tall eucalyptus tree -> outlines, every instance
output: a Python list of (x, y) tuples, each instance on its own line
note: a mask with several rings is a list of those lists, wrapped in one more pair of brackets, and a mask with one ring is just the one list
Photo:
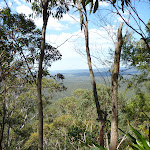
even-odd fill
[(98, 98), (97, 92), (96, 83), (93, 70), (92, 68), (92, 64), (90, 51), (89, 44), (89, 34), (88, 23), (88, 19), (87, 12), (85, 4), (82, 4), (86, 2), (84, 0), (84, 2), (79, 0), (76, 1), (78, 8), (78, 10), (80, 14), (80, 19), (81, 31), (83, 27), (84, 32), (85, 44), (87, 57), (87, 61), (89, 69), (89, 70), (91, 81), (93, 93), (94, 98), (96, 106), (98, 118), (99, 124), (100, 125), (99, 132), (100, 145), (103, 147), (104, 147), (104, 135), (103, 131), (104, 121), (103, 112), (100, 107), (100, 104)]
[(36, 0), (30, 1), (32, 0), (27, 0), (27, 1), (32, 3), (32, 8), (35, 12), (37, 15), (41, 15), (43, 19), (42, 32), (42, 36), (41, 47), (39, 63), (38, 68), (37, 88), (38, 98), (38, 102), (39, 120), (39, 130), (38, 128), (39, 134), (39, 143), (38, 148), (39, 150), (43, 150), (43, 113), (42, 96), (42, 90), (41, 92), (42, 87), (41, 83), (42, 79), (43, 67), (43, 61), (45, 53), (45, 41), (46, 31), (48, 20), (50, 15), (59, 19), (62, 17), (63, 13), (66, 13), (67, 9), (68, 11), (68, 7), (64, 1), (59, 0), (61, 1), (53, 0), (55, 1), (47, 0)]
[(111, 137), (110, 146), (110, 150), (116, 150), (117, 146), (118, 138), (118, 79), (119, 73), (120, 61), (121, 51), (123, 43), (122, 32), (123, 22), (118, 29), (117, 36), (117, 40), (115, 48), (114, 65), (112, 76), (112, 111), (111, 128)]

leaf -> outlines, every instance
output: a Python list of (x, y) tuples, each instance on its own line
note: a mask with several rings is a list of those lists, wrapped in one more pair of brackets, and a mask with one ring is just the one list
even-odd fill
[(94, 142), (93, 144), (98, 148), (100, 148), (102, 150), (108, 150), (103, 147), (99, 145)]
[(85, 0), (81, 0), (83, 1), (81, 2), (83, 7), (87, 6), (85, 4)]
[(97, 11), (99, 4), (98, 0), (96, 0), (94, 7), (93, 13), (95, 13)]
[(118, 128), (120, 131), (127, 135), (127, 137), (129, 137), (131, 141), (135, 144), (137, 144), (136, 140), (133, 136), (128, 133), (126, 133), (122, 130), (119, 128)]
[(93, 4), (93, 0), (90, 1), (91, 3), (90, 14), (92, 12)]
[(91, 1), (92, 0), (86, 0), (85, 5), (85, 6), (89, 4)]
[(144, 131), (147, 136), (148, 138), (149, 136), (149, 131), (145, 129), (144, 130)]
[(135, 134), (140, 141), (147, 150), (149, 150), (150, 148), (147, 143), (146, 141), (139, 132), (135, 129), (129, 124), (129, 125), (131, 129)]
[(126, 5), (128, 6), (129, 4), (130, 2), (131, 4), (130, 0), (125, 0)]
[(116, 0), (113, 0), (112, 3), (115, 4), (116, 2)]
[(134, 146), (134, 150), (136, 148), (138, 150), (146, 150), (144, 148), (139, 145), (133, 143), (132, 146), (133, 148)]
[(76, 4), (76, 0), (73, 0), (73, 3)]

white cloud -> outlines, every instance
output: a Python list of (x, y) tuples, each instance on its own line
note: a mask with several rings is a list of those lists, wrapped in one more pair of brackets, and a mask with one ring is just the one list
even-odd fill
[[(80, 15), (72, 15), (64, 14), (62, 19), (58, 20), (53, 18), (53, 17), (50, 16), (48, 20), (47, 29), (50, 30), (58, 30), (56, 31), (64, 30), (68, 29), (69, 24), (75, 24), (80, 21), (79, 16)], [(33, 12), (31, 8), (32, 7), (28, 7), (30, 6), (24, 3), (23, 5), (18, 5), (20, 6), (16, 7), (16, 9), (18, 13), (22, 13), (26, 15), (27, 16), (28, 16), (33, 13)], [(39, 18), (35, 17), (37, 18), (33, 19), (35, 23), (38, 28), (42, 28), (42, 17)], [(19, 1), (20, 0), (14, 0), (16, 3), (21, 4)], [(21, 0), (22, 3), (25, 0)], [(11, 6), (11, 3), (10, 4)]]
[[(68, 28), (68, 27), (60, 23), (60, 21), (58, 21), (58, 20), (51, 17), (49, 17), (47, 28), (47, 29), (52, 30), (50, 29), (55, 30), (63, 30)], [(21, 5), (21, 6), (16, 7), (16, 9), (18, 13), (22, 13), (26, 15), (27, 16), (28, 16), (33, 13), (32, 9), (29, 7), (25, 5)], [(42, 28), (42, 26), (43, 22), (41, 17), (39, 18), (36, 17), (34, 20), (35, 23), (38, 28)], [(67, 17), (65, 17), (66, 21), (69, 20)]]
[[(48, 35), (47, 33), (46, 37), (46, 41), (50, 43), (53, 46), (57, 48), (58, 46), (58, 49), (62, 55), (62, 60), (60, 61), (54, 62), (51, 69), (59, 70), (62, 69), (62, 70), (67, 69), (81, 69), (88, 68), (87, 65), (86, 55), (85, 50), (85, 43), (83, 31), (81, 32), (80, 30), (72, 33), (66, 33), (61, 31), (66, 31), (70, 26), (73, 30), (74, 25), (79, 22), (80, 18), (79, 15), (75, 15), (75, 14), (72, 15), (64, 14), (63, 18), (60, 20), (55, 19), (51, 17), (50, 17), (48, 21), (47, 30), (52, 30), (53, 34)], [(106, 27), (97, 29), (93, 28), (89, 30), (89, 35), (90, 39), (89, 41), (90, 45), (91, 55), (98, 56), (98, 54), (102, 53), (105, 55), (100, 59), (103, 59), (108, 53), (108, 48), (113, 47), (113, 43), (112, 40), (108, 35), (108, 34), (112, 36), (111, 37), (115, 38), (114, 33), (115, 32), (116, 32), (114, 27), (112, 26), (104, 26)], [(27, 15), (31, 14), (32, 12), (31, 8), (26, 5), (22, 5), (18, 7), (17, 8), (17, 12), (21, 13), (25, 13)], [(42, 27), (42, 22), (43, 24), (42, 18), (35, 18), (34, 20), (37, 27), (41, 29)], [(108, 3), (104, 3), (100, 5), (103, 6), (108, 6)], [(59, 31), (61, 30), (60, 34), (57, 32), (58, 36), (53, 32), (57, 31)]]
[(18, 13), (22, 13), (26, 15), (27, 16), (33, 13), (32, 9), (24, 4), (25, 5), (21, 5), (17, 7), (16, 8), (16, 9)]
[(11, 8), (13, 4), (12, 3), (10, 0), (8, 2), (8, 6)]
[(0, 2), (0, 8), (6, 7), (6, 3), (4, 2)]
[(78, 38), (77, 37), (77, 34), (76, 33), (72, 34), (68, 33), (62, 33), (59, 35), (47, 35), (47, 38), (46, 36), (47, 42), (48, 42), (59, 49), (62, 54), (64, 58), (71, 58), (72, 56), (74, 57), (79, 55), (76, 52), (74, 47), (75, 45), (74, 39)]
[(68, 26), (66, 25), (61, 24), (60, 21), (51, 17), (49, 17), (47, 28), (49, 29), (56, 30), (63, 30), (68, 28)]
[(52, 63), (52, 65), (50, 69), (51, 70), (69, 70), (80, 69), (84, 69), (88, 68), (87, 62), (86, 61), (83, 57), (79, 55), (80, 56), (76, 57), (72, 58), (73, 57), (66, 59), (63, 57), (61, 58), (63, 59)]
[(113, 26), (107, 26), (103, 27), (102, 29), (102, 27), (98, 29), (91, 29), (89, 30), (90, 44), (94, 45), (92, 44), (96, 43), (102, 46), (102, 45), (108, 48), (110, 44), (112, 44), (115, 39), (115, 33), (116, 31)]
[(87, 68), (86, 58), (85, 60), (76, 50), (76, 44), (79, 34), (80, 36), (80, 31), (76, 32), (72, 33), (74, 34), (68, 33), (62, 33), (59, 35), (47, 35), (46, 40), (47, 38), (47, 42), (48, 42), (52, 45), (57, 48), (58, 46), (58, 49), (62, 55), (62, 60), (53, 63), (51, 69), (54, 70), (59, 70), (76, 69), (80, 69)]
[[(73, 25), (71, 24), (76, 24), (77, 22), (78, 20), (79, 22), (79, 17), (74, 15), (71, 15), (71, 16), (67, 14), (64, 14), (62, 19), (60, 20), (54, 19), (53, 17), (49, 17), (47, 28), (47, 29), (52, 30), (50, 29), (55, 30), (59, 31), (57, 30), (61, 31), (59, 30), (64, 30), (68, 29), (70, 24)], [(43, 20), (39, 21), (40, 22)]]
[(100, 6), (105, 7), (109, 6), (109, 3), (104, 1), (100, 1), (99, 4)]
[[(121, 22), (124, 22), (124, 20), (128, 22), (128, 19), (126, 17), (122, 16), (122, 17), (118, 17), (117, 19)], [(125, 19), (123, 20), (123, 19)]]
[[(46, 40), (52, 45), (59, 48), (58, 49), (62, 55), (62, 60), (54, 63), (54, 64), (51, 69), (57, 69), (55, 70), (66, 69), (75, 69), (79, 68), (82, 69), (87, 68), (87, 63), (85, 49), (85, 43), (84, 36), (83, 32), (79, 31), (72, 33), (62, 33), (58, 35), (47, 35)], [(113, 33), (109, 33), (113, 35), (116, 31), (113, 26), (106, 26), (105, 28), (111, 31), (106, 32), (106, 30), (102, 28), (97, 29), (93, 29), (95, 28), (89, 30), (89, 35), (90, 39), (89, 40), (90, 44), (91, 56), (95, 56), (97, 57), (101, 56), (101, 59), (104, 60), (108, 56), (108, 52), (109, 48), (114, 48), (113, 42), (111, 38), (111, 37), (108, 36), (108, 32), (112, 32)], [(96, 62), (93, 57), (93, 63), (94, 61)], [(99, 65), (98, 67), (103, 67)], [(99, 54), (103, 54), (103, 56), (101, 55)], [(61, 65), (61, 69), (60, 67)]]
[(14, 1), (16, 4), (21, 5), (21, 2), (18, 0), (14, 0)]
[(64, 14), (62, 20), (63, 21), (69, 22), (70, 24), (74, 24), (80, 22), (80, 20), (79, 15), (75, 16), (75, 15)]
[[(66, 26), (60, 23), (61, 22), (51, 17), (49, 17), (48, 23), (47, 26), (48, 31), (49, 30), (54, 30), (52, 31), (58, 30), (56, 31), (60, 30), (63, 30), (68, 28), (68, 26)], [(42, 18), (35, 18), (34, 21), (36, 25), (38, 28), (42, 28), (43, 21)]]

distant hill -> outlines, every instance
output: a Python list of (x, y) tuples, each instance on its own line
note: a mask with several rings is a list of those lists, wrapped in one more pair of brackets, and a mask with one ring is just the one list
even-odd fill
[[(77, 70), (61, 70), (51, 71), (50, 73), (53, 75), (59, 73), (63, 74), (65, 76), (69, 76), (80, 77), (84, 77), (82, 76), (88, 77), (90, 76), (89, 71), (88, 69), (81, 69)], [(107, 77), (111, 76), (111, 72), (109, 70), (111, 69), (107, 68), (104, 68), (100, 69), (94, 69), (94, 73), (95, 77), (99, 77), (102, 76), (104, 77), (108, 76)], [(138, 70), (133, 68), (132, 69), (122, 68), (120, 70), (120, 74), (122, 75), (126, 75), (131, 74), (129, 75), (136, 74), (138, 73)]]
[[(63, 81), (64, 85), (68, 88), (67, 89), (66, 91), (58, 92), (55, 94), (52, 100), (52, 102), (54, 102), (61, 98), (68, 96), (72, 96), (73, 95), (73, 91), (77, 89), (92, 89), (91, 85), (91, 81), (88, 69), (82, 69), (78, 70), (62, 70), (50, 71), (51, 75), (56, 75), (58, 73), (64, 74), (65, 78)], [(94, 69), (95, 79), (97, 84), (103, 84), (107, 86), (111, 86), (111, 73), (110, 73), (108, 68), (103, 68), (98, 70)], [(131, 75), (139, 73), (138, 72), (137, 70), (132, 68), (132, 69), (121, 68), (120, 70), (120, 74), (125, 76), (129, 74)], [(128, 85), (120, 83), (122, 84), (119, 84), (119, 90), (122, 91), (127, 87), (127, 86)]]

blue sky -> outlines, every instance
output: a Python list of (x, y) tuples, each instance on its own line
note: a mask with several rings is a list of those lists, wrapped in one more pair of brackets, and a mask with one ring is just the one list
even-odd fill
[[(82, 69), (86, 69), (88, 68), (86, 59), (84, 41), (84, 36), (80, 29), (80, 25), (79, 20), (80, 20), (78, 12), (73, 12), (76, 11), (72, 9), (66, 14), (65, 14), (61, 20), (57, 20), (51, 17), (49, 19), (47, 27), (46, 40), (48, 42), (52, 45), (59, 48), (58, 49), (62, 54), (62, 60), (53, 63), (50, 70), (65, 70)], [(99, 11), (96, 13), (88, 16), (89, 22), (90, 49), (91, 51), (93, 66), (98, 68), (109, 67), (112, 65), (109, 62), (113, 61), (113, 58), (110, 58), (108, 54), (110, 47), (113, 51), (115, 47), (114, 45), (116, 38), (117, 29), (119, 25), (122, 20), (118, 15), (116, 15), (115, 11), (112, 6), (108, 3), (104, 2), (103, 4), (101, 1)], [(143, 21), (147, 23), (150, 16), (150, 4), (148, 0), (143, 0), (141, 1), (132, 1), (135, 7), (137, 12)], [(32, 13), (31, 6), (24, 0), (6, 0), (9, 6), (12, 8), (14, 12), (23, 13), (27, 15), (27, 16)], [(42, 29), (42, 18), (34, 18), (35, 23), (38, 28)], [(131, 17), (130, 21), (132, 26), (138, 29), (136, 22)], [(129, 14), (126, 8), (124, 14), (122, 13), (123, 16), (127, 21)], [(5, 6), (4, 0), (0, 0), (0, 7)], [(124, 34), (126, 30), (126, 26), (124, 24), (123, 32)], [(144, 26), (140, 23), (142, 30)], [(136, 38), (140, 38), (140, 37), (135, 34)], [(87, 6), (88, 11), (90, 6)], [(135, 15), (132, 17), (136, 17)]]

